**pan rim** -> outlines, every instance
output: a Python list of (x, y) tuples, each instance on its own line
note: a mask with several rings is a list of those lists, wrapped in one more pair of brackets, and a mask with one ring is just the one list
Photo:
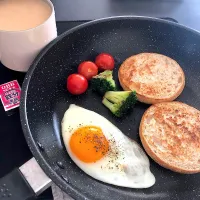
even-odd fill
[(27, 116), (26, 108), (27, 94), (29, 88), (29, 84), (31, 80), (33, 73), (39, 62), (42, 58), (48, 51), (50, 49), (58, 42), (68, 35), (78, 30), (83, 28), (94, 24), (108, 21), (121, 20), (146, 20), (155, 21), (167, 24), (171, 24), (171, 25), (185, 29), (194, 33), (200, 36), (200, 32), (196, 30), (181, 24), (163, 19), (155, 18), (157, 17), (139, 16), (126, 15), (124, 16), (115, 16), (96, 19), (88, 22), (84, 22), (84, 23), (68, 30), (63, 33), (57, 37), (41, 50), (32, 63), (24, 79), (22, 86), (21, 98), (20, 103), (20, 119), (23, 132), (25, 138), (30, 150), (38, 163), (47, 176), (59, 187), (65, 192), (75, 199), (87, 199), (89, 198), (85, 196), (76, 189), (71, 186), (70, 184), (63, 180), (59, 174), (54, 171), (50, 165), (49, 165), (40, 151), (35, 141), (32, 136), (31, 131), (29, 127), (29, 122)]

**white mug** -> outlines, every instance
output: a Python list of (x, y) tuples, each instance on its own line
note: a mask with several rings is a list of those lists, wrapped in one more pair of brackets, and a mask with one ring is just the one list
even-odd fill
[(39, 52), (50, 42), (57, 37), (57, 32), (54, 7), (51, 1), (49, 0), (45, 0), (51, 7), (52, 12), (49, 18), (42, 24), (38, 26), (31, 29), (20, 31), (1, 31), (0, 29), (0, 62), (6, 67), (16, 71), (26, 72), (29, 68), (34, 59)]

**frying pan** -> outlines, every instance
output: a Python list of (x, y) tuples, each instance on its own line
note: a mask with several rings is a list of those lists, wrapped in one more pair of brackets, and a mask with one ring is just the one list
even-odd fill
[[(0, 180), (0, 192), (5, 198), (18, 200), (33, 196), (35, 191), (37, 194), (50, 185), (51, 180), (67, 193), (76, 199), (85, 199), (98, 200), (113, 199), (117, 200), (132, 199), (138, 200), (143, 199), (153, 200), (160, 199), (200, 199), (200, 174), (187, 175), (179, 174), (163, 168), (150, 159), (151, 169), (156, 178), (155, 185), (147, 189), (133, 189), (114, 186), (98, 181), (87, 175), (75, 165), (68, 155), (63, 144), (61, 133), (61, 121), (64, 113), (71, 103), (73, 103), (96, 112), (107, 118), (125, 134), (136, 141), (141, 145), (138, 135), (138, 129), (141, 118), (148, 105), (137, 103), (133, 112), (121, 119), (116, 118), (102, 105), (100, 97), (89, 89), (85, 94), (77, 96), (70, 95), (66, 90), (65, 86), (66, 78), (69, 74), (76, 72), (78, 64), (85, 60), (94, 60), (97, 54), (103, 52), (107, 52), (113, 55), (116, 63), (114, 77), (117, 81), (117, 69), (124, 60), (131, 55), (143, 52), (155, 52), (163, 54), (176, 60), (182, 67), (186, 76), (186, 85), (183, 92), (177, 100), (184, 102), (200, 110), (200, 34), (196, 31), (175, 23), (155, 18), (126, 16), (124, 17), (115, 17), (102, 19), (89, 22), (74, 28), (66, 32), (57, 38), (41, 51), (33, 63), (26, 76), (23, 84), (20, 111), (22, 126), (28, 144), (37, 162), (33, 159), (20, 168), (15, 170), (5, 177)], [(8, 198), (8, 196), (4, 187), (12, 192), (12, 196)], [(39, 187), (36, 182), (40, 182), (44, 185)], [(37, 171), (33, 178), (33, 172)], [(29, 163), (35, 163), (34, 166)], [(39, 163), (40, 168), (36, 165)]]

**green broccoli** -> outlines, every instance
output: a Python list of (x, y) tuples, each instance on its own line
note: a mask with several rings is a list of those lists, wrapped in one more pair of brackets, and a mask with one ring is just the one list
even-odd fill
[(116, 116), (118, 117), (122, 117), (124, 115), (133, 108), (137, 100), (136, 93), (135, 91), (109, 91), (105, 93), (102, 103)]
[(92, 90), (97, 92), (102, 95), (103, 95), (108, 91), (115, 91), (116, 89), (116, 85), (114, 80), (113, 79), (112, 71), (108, 70), (103, 71), (105, 72), (100, 73), (92, 78), (91, 81), (91, 86)]

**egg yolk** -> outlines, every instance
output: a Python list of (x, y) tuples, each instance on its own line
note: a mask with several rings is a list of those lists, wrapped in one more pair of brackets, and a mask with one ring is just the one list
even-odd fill
[(70, 139), (70, 146), (71, 150), (76, 156), (78, 158), (82, 161), (86, 163), (94, 162), (102, 158), (106, 154), (109, 149), (109, 143), (105, 137), (101, 129), (101, 128), (94, 126), (85, 126), (77, 129), (72, 135)]

